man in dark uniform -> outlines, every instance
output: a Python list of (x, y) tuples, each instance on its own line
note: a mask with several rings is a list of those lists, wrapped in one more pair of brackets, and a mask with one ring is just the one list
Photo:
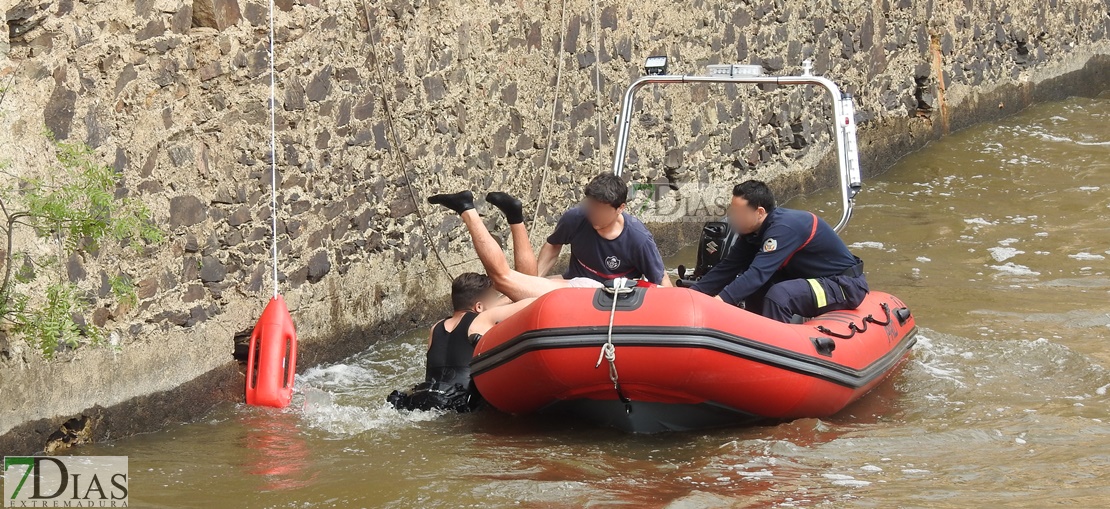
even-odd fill
[(438, 322), (431, 329), (427, 355), (425, 381), (408, 392), (395, 391), (386, 399), (398, 409), (425, 410), (435, 408), (465, 411), (474, 408), (474, 393), (470, 389), (470, 362), (477, 339), (496, 324), (531, 303), (535, 299), (527, 299), (507, 305), (498, 305), (499, 297), (489, 277), (475, 273), (464, 273), (453, 279), (451, 295), (453, 310), (452, 316)]
[(803, 317), (812, 317), (831, 311), (858, 308), (869, 291), (862, 269), (862, 262), (850, 253), (846, 245), (826, 222), (813, 213), (776, 207), (773, 194), (762, 181), (749, 180), (734, 187), (728, 214), (730, 224), (741, 235), (727, 255), (691, 288), (734, 305), (743, 305), (748, 310), (779, 321), (788, 322)]

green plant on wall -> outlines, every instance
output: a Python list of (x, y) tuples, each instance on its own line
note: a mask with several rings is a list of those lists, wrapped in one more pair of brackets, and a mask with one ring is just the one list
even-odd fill
[(19, 308), (12, 316), (12, 331), (24, 336), (30, 345), (37, 347), (46, 357), (51, 357), (58, 348), (63, 345), (70, 348), (78, 347), (84, 340), (94, 343), (102, 342), (102, 333), (97, 327), (79, 325), (72, 317), (82, 309), (76, 286), (67, 282), (53, 282), (46, 287), (44, 300), (42, 305), (31, 311), (27, 309), (27, 295), (19, 295)]
[(138, 303), (137, 293), (133, 282), (130, 277), (123, 275), (109, 277), (109, 285), (111, 292), (120, 303), (133, 306)]
[[(55, 150), (57, 165), (46, 173), (48, 177), (24, 177), (11, 173), (7, 165), (0, 165), (6, 182), (0, 189), (0, 238), (7, 242), (2, 258), (3, 274), (0, 283), (0, 324), (24, 338), (49, 358), (59, 346), (75, 347), (85, 342), (97, 343), (103, 334), (96, 327), (78, 323), (78, 318), (91, 303), (84, 301), (76, 286), (61, 280), (57, 260), (74, 253), (96, 251), (103, 241), (123, 241), (136, 250), (147, 244), (162, 243), (163, 233), (151, 222), (149, 209), (137, 199), (114, 197), (114, 191), (121, 176), (118, 171), (97, 161), (91, 149), (82, 143), (58, 141), (47, 131)], [(16, 231), (24, 227), (40, 238), (57, 245), (57, 254), (32, 258), (26, 246), (16, 246)], [(130, 277), (118, 276), (109, 281), (113, 294), (119, 301), (134, 304), (137, 299)], [(51, 274), (54, 280), (38, 286), (32, 284), (39, 273)]]
[(635, 214), (642, 214), (648, 210), (651, 204), (651, 201), (654, 196), (655, 185), (650, 183), (634, 182), (631, 186), (631, 192), (633, 200), (641, 197), (641, 191), (648, 191), (646, 199), (636, 207), (633, 209)]

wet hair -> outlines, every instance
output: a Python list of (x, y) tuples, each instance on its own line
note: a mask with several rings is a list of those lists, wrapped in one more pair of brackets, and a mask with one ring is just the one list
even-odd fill
[(756, 180), (749, 180), (736, 185), (733, 189), (732, 193), (734, 197), (744, 198), (754, 210), (762, 206), (769, 215), (776, 207), (774, 195), (768, 186), (763, 182)]
[(461, 274), (454, 279), (452, 283), (451, 296), (453, 311), (469, 311), (473, 309), (476, 304), (486, 292), (492, 288), (492, 281), (487, 275), (470, 272)]
[(584, 192), (587, 197), (609, 205), (614, 208), (618, 208), (626, 203), (628, 196), (628, 188), (624, 181), (620, 177), (610, 173), (602, 173), (590, 181), (585, 188)]

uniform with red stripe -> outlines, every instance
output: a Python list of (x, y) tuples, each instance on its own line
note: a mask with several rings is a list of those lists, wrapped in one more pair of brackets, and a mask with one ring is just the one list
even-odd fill
[[(746, 183), (737, 186), (731, 207), (745, 207), (740, 211), (730, 210), (730, 222), (742, 234), (725, 257), (694, 285), (692, 289), (711, 295), (717, 295), (726, 302), (737, 305), (744, 303), (747, 309), (780, 321), (789, 321), (795, 314), (811, 318), (827, 311), (857, 308), (869, 290), (862, 272), (862, 263), (854, 256), (832, 228), (823, 220), (809, 212), (775, 207), (772, 196), (768, 201), (762, 194), (771, 195), (765, 186)], [(739, 193), (757, 196), (751, 204), (742, 196), (735, 196)], [(757, 207), (751, 207), (755, 201), (761, 202)], [(735, 223), (749, 221), (744, 226)], [(754, 229), (744, 234), (745, 228)]]

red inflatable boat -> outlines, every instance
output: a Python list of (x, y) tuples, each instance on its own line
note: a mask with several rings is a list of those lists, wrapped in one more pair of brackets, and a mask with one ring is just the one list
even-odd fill
[[(617, 293), (610, 289), (562, 289), (544, 295), (527, 308), (494, 327), (478, 342), (471, 367), (476, 388), (493, 407), (512, 414), (551, 412), (569, 414), (628, 431), (648, 433), (750, 423), (754, 421), (827, 416), (836, 413), (875, 387), (905, 359), (915, 341), (915, 322), (907, 307), (897, 297), (873, 291), (858, 310), (831, 312), (798, 325), (771, 320), (685, 288), (652, 288)], [(601, 352), (611, 342), (612, 364)]]

